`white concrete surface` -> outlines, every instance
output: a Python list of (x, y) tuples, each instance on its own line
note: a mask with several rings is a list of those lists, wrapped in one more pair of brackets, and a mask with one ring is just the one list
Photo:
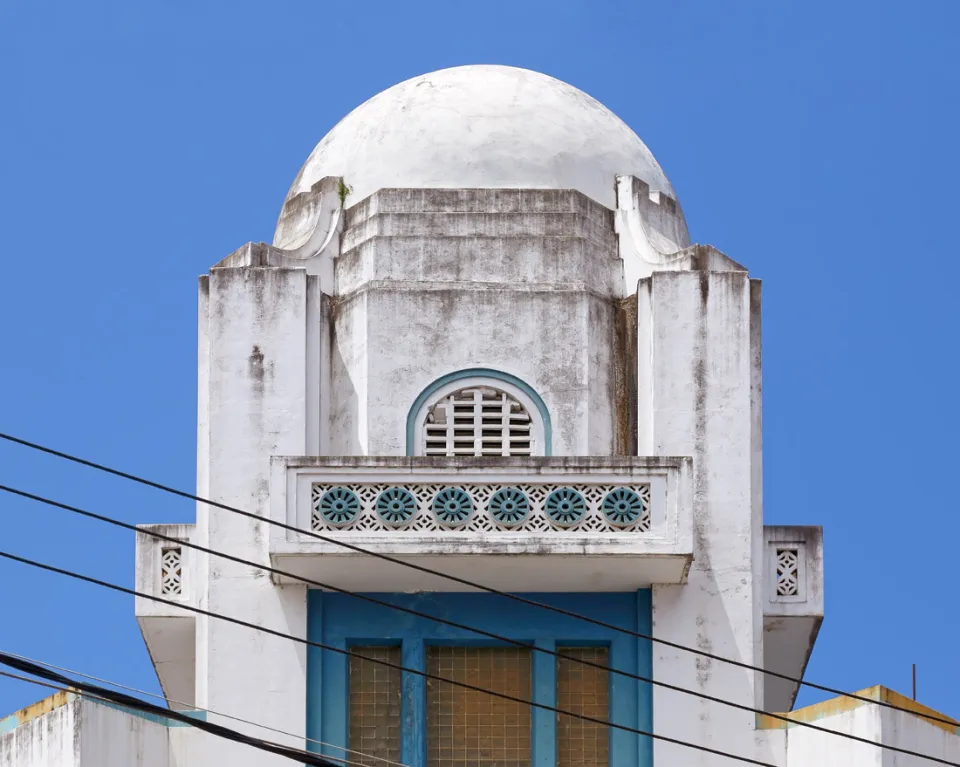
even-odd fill
[(80, 701), (73, 700), (55, 708), (50, 712), (25, 721), (13, 730), (0, 735), (0, 767), (80, 767), (79, 713)]
[[(653, 587), (654, 633), (661, 638), (762, 667), (762, 560), (755, 555), (762, 537), (762, 510), (753, 491), (754, 466), (755, 369), (761, 362), (751, 326), (759, 320), (759, 303), (748, 275), (735, 272), (657, 272), (639, 285), (638, 334), (645, 337), (638, 378), (644, 410), (639, 423), (640, 453), (692, 455), (694, 470), (694, 561), (686, 585)], [(653, 690), (655, 726), (662, 734), (766, 761), (772, 757), (770, 747), (755, 732), (752, 714), (657, 687)], [(761, 674), (655, 644), (654, 678), (750, 706), (762, 706)], [(654, 764), (716, 765), (716, 757), (659, 741), (654, 744)]]
[[(884, 751), (875, 745), (862, 743), (804, 727), (791, 726), (785, 731), (786, 767), (814, 767), (818, 765), (870, 767), (884, 767), (888, 765)], [(813, 723), (832, 732), (855, 735), (877, 741), (882, 737), (879, 711), (873, 706), (863, 706), (818, 719)]]
[[(803, 677), (824, 617), (823, 541), (821, 528), (805, 526), (764, 526), (764, 611), (764, 668), (795, 678)], [(764, 699), (767, 710), (779, 712), (792, 710), (800, 685), (779, 677), (765, 675)], [(779, 594), (777, 588), (777, 552), (782, 549), (795, 550), (799, 556), (797, 593), (793, 595)]]
[(171, 760), (170, 729), (163, 724), (85, 699), (72, 697), (69, 701), (27, 721), (13, 731), (0, 735), (0, 767), (179, 767)]
[[(956, 729), (951, 732), (918, 716), (888, 709), (883, 709), (879, 711), (880, 727), (879, 738), (881, 742), (955, 763), (960, 763), (960, 738)], [(919, 757), (889, 752), (884, 752), (883, 756), (882, 767), (926, 767), (933, 763)]]
[(623, 322), (616, 300), (622, 293), (622, 266), (617, 256), (612, 213), (576, 192), (469, 190), (420, 192), (394, 191), (380, 192), (348, 212), (342, 254), (336, 265), (336, 312), (332, 325), (329, 453), (336, 455), (405, 455), (407, 415), (412, 402), (429, 385), (446, 374), (469, 368), (490, 368), (520, 378), (543, 398), (554, 422), (553, 455), (628, 454), (616, 421), (629, 407), (615, 385), (624, 350), (610, 344)]
[(619, 239), (619, 253), (623, 262), (625, 278), (625, 295), (632, 295), (639, 280), (649, 277), (654, 271), (675, 271), (689, 269), (688, 256), (685, 250), (689, 245), (689, 238), (682, 212), (674, 199), (661, 192), (652, 190), (647, 182), (632, 176), (617, 176), (617, 212), (615, 223)]
[[(786, 755), (786, 767), (807, 767), (852, 765), (874, 767), (925, 767), (937, 763), (918, 755), (904, 754), (881, 748), (882, 744), (953, 763), (960, 762), (960, 739), (955, 728), (934, 723), (922, 716), (936, 713), (917, 705), (914, 711), (904, 711), (846, 699), (835, 699), (800, 710), (797, 715), (806, 715), (805, 720), (830, 732), (824, 732), (791, 724), (780, 730)], [(872, 697), (880, 696), (886, 702), (905, 707), (912, 707), (912, 701), (882, 688), (872, 688), (860, 693)], [(872, 742), (863, 743), (835, 736), (830, 733), (851, 734)]]
[[(303, 269), (221, 268), (211, 271), (205, 315), (200, 318), (202, 343), (210, 356), (201, 363), (210, 387), (201, 396), (200, 422), (206, 426), (199, 457), (207, 493), (218, 501), (266, 515), (269, 491), (269, 455), (306, 452), (306, 360), (308, 276)], [(197, 619), (197, 705), (291, 732), (302, 733), (305, 725), (305, 653), (303, 645), (200, 615)], [(300, 585), (277, 588), (262, 570), (200, 555), (201, 578), (199, 602), (206, 609), (299, 636), (305, 635), (306, 589)], [(249, 560), (269, 563), (266, 525), (201, 503), (198, 509), (197, 542)], [(284, 764), (283, 758), (253, 753), (241, 745), (201, 742), (195, 757), (201, 765), (229, 761), (236, 766)]]
[(140, 525), (136, 541), (136, 591), (168, 600), (162, 603), (145, 597), (136, 597), (135, 610), (138, 623), (163, 691), (168, 698), (179, 702), (175, 708), (194, 705), (196, 684), (196, 614), (168, 602), (197, 606), (196, 592), (199, 564), (195, 551), (184, 545), (180, 546), (182, 578), (179, 593), (164, 593), (161, 581), (163, 549), (178, 546), (175, 542), (155, 537), (148, 533), (153, 532), (181, 542), (191, 542), (195, 533), (195, 525)]

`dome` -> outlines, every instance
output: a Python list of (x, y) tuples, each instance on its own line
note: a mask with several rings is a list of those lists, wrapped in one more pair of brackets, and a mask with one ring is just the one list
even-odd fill
[[(623, 121), (596, 100), (571, 85), (540, 73), (512, 67), (483, 65), (455, 67), (415, 77), (381, 92), (348, 114), (319, 143), (305, 163), (288, 193), (285, 205), (296, 195), (306, 191), (324, 177), (340, 176), (351, 189), (348, 204), (358, 202), (381, 188), (535, 188), (576, 189), (609, 208), (616, 208), (615, 176), (635, 175), (652, 188), (675, 198), (671, 185), (649, 149)], [(274, 244), (283, 248), (299, 234), (278, 228)]]

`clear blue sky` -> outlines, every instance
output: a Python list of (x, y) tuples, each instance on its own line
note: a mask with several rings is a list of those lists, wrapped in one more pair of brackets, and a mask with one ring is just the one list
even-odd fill
[[(956, 585), (960, 515), (955, 488), (958, 426), (956, 293), (960, 277), (951, 228), (960, 207), (958, 125), (960, 3), (955, 0), (808, 2), (770, 0), (387, 2), (148, 0), (7, 0), (0, 5), (0, 204), (2, 362), (0, 428), (190, 490), (195, 472), (196, 277), (245, 241), (269, 241), (286, 189), (313, 146), (346, 112), (383, 88), (424, 71), (466, 63), (502, 63), (536, 69), (568, 81), (606, 103), (643, 137), (675, 184), (695, 240), (716, 245), (764, 281), (765, 513), (767, 523), (822, 524), (826, 530), (826, 619), (807, 675), (813, 680), (852, 690), (880, 682), (909, 694), (911, 662), (918, 662), (920, 699), (951, 714), (960, 714)], [(149, 689), (158, 689), (128, 598), (5, 562), (0, 563), (0, 647)], [(132, 586), (134, 569), (133, 535), (4, 496), (0, 500), (0, 547)], [(139, 523), (193, 521), (190, 503), (0, 444), (0, 480)], [(0, 716), (44, 695), (38, 689), (0, 678)]]

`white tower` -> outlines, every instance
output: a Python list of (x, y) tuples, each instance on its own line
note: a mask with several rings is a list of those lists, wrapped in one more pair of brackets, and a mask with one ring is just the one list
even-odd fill
[[(792, 707), (796, 687), (755, 672), (515, 602), (337, 546), (337, 540), (550, 604), (640, 633), (756, 666), (801, 675), (823, 616), (819, 529), (762, 526), (760, 286), (743, 267), (709, 246), (691, 246), (677, 196), (649, 150), (621, 120), (587, 94), (544, 75), (508, 67), (472, 66), (435, 72), (391, 87), (343, 118), (310, 155), (284, 202), (273, 245), (247, 244), (200, 278), (198, 495), (258, 513), (263, 523), (200, 504), (195, 525), (173, 528), (177, 537), (344, 589), (378, 593), (395, 604), (686, 688), (686, 695), (521, 648), (492, 645), (482, 637), (141, 536), (138, 545), (139, 587), (282, 632), (636, 728), (758, 759), (777, 761), (773, 735), (758, 729), (755, 714), (701, 699), (697, 693), (778, 711)], [(720, 765), (722, 757), (505, 703), (458, 688), (172, 608), (139, 600), (136, 613), (168, 697), (334, 744), (415, 767), (467, 765)], [(275, 761), (251, 750), (215, 743), (197, 764), (264, 765)], [(329, 542), (269, 525), (269, 519), (323, 535)]]

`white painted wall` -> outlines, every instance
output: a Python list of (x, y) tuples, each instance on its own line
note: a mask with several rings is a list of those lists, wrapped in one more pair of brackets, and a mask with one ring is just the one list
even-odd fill
[[(520, 295), (510, 290), (476, 290), (457, 287), (439, 290), (408, 291), (385, 288), (365, 293), (363, 317), (356, 317), (365, 327), (364, 365), (335, 378), (334, 384), (338, 393), (345, 391), (352, 400), (348, 380), (358, 381), (356, 402), (366, 410), (366, 416), (356, 415), (360, 445), (368, 455), (405, 455), (407, 411), (421, 391), (442, 376), (469, 367), (494, 368), (516, 376), (534, 388), (544, 400), (554, 422), (553, 455), (576, 455), (586, 452), (590, 436), (591, 415), (588, 407), (591, 373), (587, 358), (590, 298), (576, 292), (534, 288)], [(595, 440), (611, 446), (612, 425), (594, 422), (598, 434)], [(398, 328), (412, 325), (420, 332), (397, 333)], [(360, 381), (364, 367), (367, 381)]]
[[(876, 746), (862, 743), (804, 727), (794, 727), (785, 730), (787, 757), (787, 767), (842, 767), (847, 765), (859, 767), (888, 767), (883, 751)], [(881, 720), (877, 707), (867, 705), (819, 719), (814, 723), (833, 732), (852, 734), (862, 737), (878, 740), (882, 737)]]
[[(872, 704), (864, 704), (848, 710), (817, 719), (814, 724), (834, 732), (849, 734), (887, 745), (912, 751), (950, 762), (960, 762), (960, 737), (937, 726), (916, 715)], [(920, 757), (898, 753), (882, 748), (878, 745), (861, 743), (804, 727), (791, 726), (785, 733), (787, 756), (787, 767), (840, 767), (844, 765), (853, 765), (869, 767), (925, 767), (935, 763)]]
[[(871, 707), (876, 709), (881, 725), (882, 742), (888, 744), (956, 763), (960, 763), (960, 737), (955, 733), (949, 732), (919, 717), (887, 708)], [(921, 758), (887, 751), (883, 755), (882, 767), (927, 767), (934, 763)]]
[[(306, 447), (307, 274), (304, 270), (268, 268), (213, 269), (209, 279), (209, 301), (205, 318), (209, 357), (203, 364), (209, 377), (209, 390), (200, 400), (208, 405), (199, 422), (209, 425), (201, 443), (208, 450), (202, 475), (210, 498), (262, 514), (268, 514), (269, 457), (278, 454), (304, 454)], [(301, 734), (305, 724), (305, 651), (302, 645), (210, 618), (198, 617), (198, 706)], [(305, 636), (305, 586), (275, 587), (264, 571), (214, 558), (205, 559), (207, 578), (200, 602), (207, 609), (298, 636)], [(201, 543), (252, 561), (269, 562), (266, 525), (222, 510), (200, 506), (197, 532)], [(200, 740), (196, 757), (201, 765), (228, 761), (237, 767), (281, 764), (285, 761), (238, 745)], [(233, 728), (250, 729), (244, 725), (224, 722)]]
[(35, 718), (0, 736), (0, 767), (80, 767), (79, 716), (80, 700), (74, 700), (56, 708), (48, 714)]
[(170, 760), (169, 735), (176, 728), (168, 729), (165, 725), (85, 699), (76, 698), (48, 712), (29, 721), (10, 732), (0, 736), (0, 767), (174, 767)]
[[(693, 456), (694, 494), (694, 560), (687, 585), (653, 587), (653, 630), (658, 637), (754, 665), (762, 666), (762, 559), (757, 555), (762, 543), (762, 512), (755, 489), (755, 370), (760, 358), (753, 347), (751, 285), (747, 274), (740, 272), (659, 272), (639, 284), (638, 335), (643, 338), (638, 377), (643, 408), (638, 420), (640, 452)], [(775, 757), (763, 734), (755, 732), (753, 714), (655, 686), (654, 691), (654, 722), (657, 733), (767, 761)], [(762, 706), (762, 680), (759, 673), (654, 644), (654, 678), (749, 706)], [(717, 757), (659, 741), (653, 746), (656, 764), (718, 765)]]
[(170, 757), (168, 741), (170, 729), (162, 724), (84, 699), (80, 704), (80, 767), (170, 767)]
[(615, 342), (623, 277), (610, 212), (576, 192), (542, 190), (384, 190), (348, 211), (342, 253), (334, 269), (337, 293), (332, 314), (331, 455), (405, 455), (407, 412), (421, 391), (440, 377), (466, 368), (487, 367), (515, 375), (535, 389), (545, 401), (554, 423), (553, 455), (616, 454), (614, 435)]

